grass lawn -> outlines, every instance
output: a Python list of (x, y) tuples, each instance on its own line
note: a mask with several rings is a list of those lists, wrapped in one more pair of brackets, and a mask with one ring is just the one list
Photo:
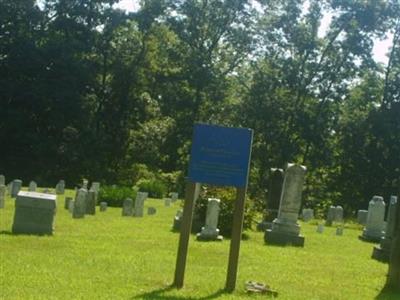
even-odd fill
[[(400, 299), (400, 294), (382, 293), (388, 266), (370, 258), (374, 244), (363, 242), (357, 239), (361, 232), (359, 228), (346, 228), (343, 236), (335, 236), (335, 228), (326, 228), (323, 234), (316, 233), (316, 225), (302, 224), (302, 233), (305, 237), (305, 248), (266, 246), (263, 241), (263, 232), (249, 232), (250, 239), (242, 241), (236, 292), (231, 294), (223, 292), (226, 276), (229, 240), (221, 242), (198, 242), (191, 236), (184, 288), (179, 290), (169, 287), (173, 279), (179, 234), (171, 232), (173, 217), (179, 207), (179, 201), (165, 208), (162, 200), (147, 199), (144, 207), (153, 206), (157, 208), (157, 215), (146, 215), (142, 218), (121, 217), (121, 208), (110, 208), (105, 212), (97, 211), (95, 216), (87, 216), (83, 219), (75, 219), (63, 208), (64, 196), (58, 196), (55, 236), (10, 235), (14, 210), (13, 200), (7, 197), (6, 208), (0, 210), (0, 299), (246, 299), (265, 299), (266, 295), (248, 295), (244, 290), (245, 281), (252, 280), (266, 283), (279, 292), (278, 299), (341, 299), (345, 300), (362, 299)], [(73, 190), (66, 193), (72, 197)]]

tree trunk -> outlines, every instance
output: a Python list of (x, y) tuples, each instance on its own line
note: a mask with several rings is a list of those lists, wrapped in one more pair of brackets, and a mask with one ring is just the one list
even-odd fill
[[(387, 278), (386, 287), (392, 289), (400, 290), (400, 209), (397, 209), (396, 215), (394, 235), (392, 243), (391, 253), (390, 257), (389, 266), (388, 276)], [(400, 187), (399, 185), (398, 197), (398, 201), (397, 205), (399, 205), (400, 197)], [(400, 186), (400, 181), (398, 183)]]

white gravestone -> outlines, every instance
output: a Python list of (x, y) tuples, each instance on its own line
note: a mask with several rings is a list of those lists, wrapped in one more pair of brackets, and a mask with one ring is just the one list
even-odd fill
[(143, 217), (144, 212), (144, 202), (147, 198), (148, 194), (147, 192), (137, 192), (134, 208), (134, 217)]
[(385, 204), (383, 200), (383, 197), (379, 196), (373, 196), (372, 200), (369, 203), (369, 205), (366, 226), (363, 232), (362, 239), (370, 241), (379, 242), (384, 233), (385, 227), (384, 217), (385, 215)]
[(28, 191), (33, 192), (35, 192), (37, 188), (37, 185), (35, 181), (31, 181), (29, 184)]
[(12, 198), (16, 198), (18, 194), (19, 190), (20, 191), (22, 187), (22, 181), (18, 179), (14, 179), (16, 180), (13, 180), (11, 187), (11, 196)]
[(65, 181), (63, 180), (61, 180), (57, 183), (56, 188), (56, 194), (61, 195), (63, 195), (65, 192)]
[(207, 240), (207, 241), (211, 240), (222, 241), (223, 237), (219, 234), (219, 229), (217, 228), (218, 224), (218, 220), (220, 208), (220, 199), (213, 198), (209, 198), (207, 207), (205, 225), (202, 229), (200, 233), (197, 234), (197, 240)]
[(83, 188), (82, 188), (78, 190), (76, 198), (74, 202), (73, 214), (73, 218), (84, 218), (86, 210), (87, 192), (87, 190)]
[(133, 216), (133, 200), (129, 198), (128, 198), (123, 201), (122, 216)]
[(5, 197), (6, 191), (6, 187), (3, 183), (3, 185), (0, 185), (0, 209), (5, 207)]
[(53, 234), (54, 228), (54, 218), (56, 211), (56, 196), (42, 193), (20, 191), (15, 202), (15, 210), (12, 228), (12, 233), (35, 234)]
[(300, 226), (297, 221), (301, 205), (302, 192), (304, 179), (306, 171), (306, 167), (300, 165), (288, 164), (285, 174), (282, 191), (279, 209), (277, 218), (273, 221), (272, 228), (266, 230), (264, 237), (265, 243), (270, 244), (285, 245), (289, 244), (304, 247), (304, 237), (300, 235)]

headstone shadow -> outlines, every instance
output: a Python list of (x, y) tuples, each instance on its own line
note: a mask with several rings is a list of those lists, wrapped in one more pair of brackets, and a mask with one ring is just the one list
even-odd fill
[(384, 287), (380, 292), (375, 298), (375, 300), (393, 300), (400, 299), (400, 288), (399, 290), (395, 290)]
[(136, 299), (149, 299), (155, 300), (159, 299), (176, 300), (202, 300), (215, 299), (227, 292), (223, 289), (220, 289), (213, 293), (207, 296), (201, 297), (190, 297), (171, 295), (172, 296), (166, 295), (164, 294), (167, 292), (176, 289), (174, 286), (171, 285), (166, 287), (158, 289), (137, 295), (131, 298), (131, 300)]

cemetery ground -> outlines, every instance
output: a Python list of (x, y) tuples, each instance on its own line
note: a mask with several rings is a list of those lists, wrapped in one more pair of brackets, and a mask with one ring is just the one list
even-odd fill
[[(267, 284), (279, 293), (278, 299), (400, 299), (400, 293), (382, 292), (387, 272), (387, 265), (370, 258), (374, 244), (360, 241), (361, 227), (355, 224), (346, 226), (343, 236), (335, 236), (336, 227), (326, 228), (322, 234), (316, 233), (316, 221), (302, 224), (301, 232), (305, 237), (305, 248), (265, 246), (262, 232), (247, 231), (249, 238), (242, 241), (236, 290), (232, 295), (224, 291), (230, 240), (226, 239), (222, 242), (198, 242), (192, 234), (190, 241), (184, 288), (178, 290), (170, 286), (173, 279), (179, 234), (171, 231), (173, 218), (180, 205), (180, 200), (165, 208), (162, 200), (152, 199), (146, 200), (145, 207), (153, 206), (157, 208), (157, 215), (146, 215), (142, 218), (121, 217), (121, 208), (109, 207), (106, 212), (99, 212), (98, 207), (95, 216), (86, 215), (84, 219), (73, 219), (64, 206), (64, 196), (58, 196), (55, 232), (54, 236), (14, 235), (10, 234), (15, 202), (7, 195), (5, 209), (0, 209), (0, 299), (263, 299), (269, 296), (248, 294), (244, 290), (245, 282), (251, 280)], [(73, 196), (74, 191), (68, 190), (65, 196)]]

